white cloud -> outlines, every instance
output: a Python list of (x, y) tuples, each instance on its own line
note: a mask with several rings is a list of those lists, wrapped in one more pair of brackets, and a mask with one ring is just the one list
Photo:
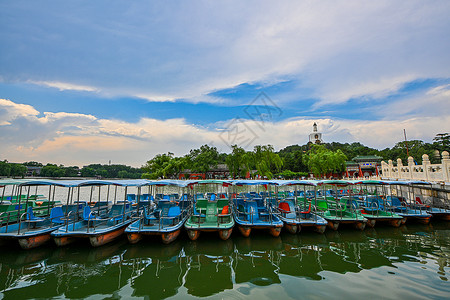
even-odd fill
[(66, 82), (50, 81), (38, 81), (28, 80), (27, 83), (49, 87), (59, 89), (60, 91), (69, 90), (79, 91), (94, 92), (98, 92), (99, 90), (100, 89), (91, 86), (81, 85)]
[[(438, 133), (448, 130), (450, 123), (450, 114), (439, 117), (409, 118), (376, 121), (331, 119), (327, 118), (295, 118), (273, 123), (258, 124), (252, 120), (239, 120), (238, 138), (225, 132), (231, 128), (226, 126), (233, 120), (219, 122), (206, 128), (187, 123), (184, 119), (161, 120), (142, 118), (136, 123), (107, 119), (99, 119), (91, 115), (59, 112), (55, 113), (46, 113), (41, 117), (33, 107), (17, 104), (9, 101), (0, 101), (0, 111), (4, 110), (7, 114), (17, 111), (17, 107), (23, 107), (20, 117), (9, 120), (9, 124), (0, 125), (0, 137), (2, 141), (0, 147), (1, 159), (20, 162), (32, 160), (82, 166), (89, 163), (106, 163), (110, 160), (117, 163), (140, 166), (155, 155), (159, 153), (173, 152), (177, 155), (183, 155), (203, 144), (212, 144), (222, 152), (230, 152), (229, 145), (239, 142), (249, 150), (255, 145), (273, 144), (277, 150), (293, 144), (306, 144), (314, 122), (318, 123), (325, 142), (360, 142), (368, 146), (378, 148), (391, 147), (397, 142), (402, 140), (403, 129), (407, 130), (409, 139), (417, 139), (429, 141)], [(0, 123), (5, 121), (0, 118)]]
[(11, 121), (12, 121), (20, 117), (24, 117), (35, 116), (39, 114), (39, 112), (29, 105), (15, 103), (7, 99), (0, 99), (0, 126), (5, 125), (11, 125)]

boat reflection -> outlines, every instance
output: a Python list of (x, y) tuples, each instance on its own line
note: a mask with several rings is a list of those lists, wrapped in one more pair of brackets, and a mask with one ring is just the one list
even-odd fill
[(131, 246), (125, 239), (99, 248), (91, 248), (81, 244), (61, 248), (45, 247), (24, 251), (18, 249), (0, 249), (0, 297), (11, 299), (32, 297), (39, 298), (84, 298), (92, 295), (118, 297), (124, 296), (145, 297), (163, 299), (174, 296), (185, 296), (204, 297), (220, 294), (230, 296), (234, 289), (248, 295), (251, 289), (283, 283), (287, 276), (315, 281), (325, 279), (331, 274), (357, 273), (366, 270), (388, 267), (394, 272), (400, 263), (411, 262), (429, 266), (430, 262), (435, 265), (432, 269), (443, 282), (447, 280), (450, 235), (448, 223), (429, 225), (410, 225), (397, 228), (384, 227), (368, 229), (362, 232), (350, 230), (328, 231), (323, 235), (305, 232), (298, 235), (283, 233), (276, 238), (256, 233), (249, 238), (234, 235), (226, 241), (206, 238), (196, 241), (183, 237), (168, 245), (162, 245), (156, 238)]
[(187, 268), (184, 285), (187, 289), (187, 293), (194, 296), (201, 297), (212, 295), (233, 288), (232, 273), (231, 264), (232, 266), (233, 243), (230, 239), (226, 240), (218, 240), (212, 237), (205, 241), (201, 240), (189, 241), (185, 244), (185, 253), (187, 260)]

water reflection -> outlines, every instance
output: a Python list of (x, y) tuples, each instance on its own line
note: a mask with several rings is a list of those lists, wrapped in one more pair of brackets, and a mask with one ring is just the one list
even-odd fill
[[(447, 282), (448, 278), (450, 231), (447, 223), (425, 226), (419, 225), (397, 228), (383, 228), (369, 229), (362, 232), (352, 230), (332, 232), (328, 231), (323, 235), (305, 232), (298, 235), (284, 234), (277, 238), (258, 233), (247, 239), (235, 234), (230, 240), (223, 241), (206, 234), (202, 240), (194, 241), (182, 238), (169, 245), (162, 245), (156, 238), (132, 246), (124, 239), (101, 248), (93, 249), (82, 244), (62, 248), (50, 247), (25, 251), (7, 248), (0, 250), (0, 294), (5, 299), (66, 297), (73, 298), (83, 298), (93, 295), (136, 297), (150, 296), (155, 299), (163, 299), (173, 296), (191, 295), (197, 297), (212, 296), (223, 292), (227, 294), (248, 295), (255, 290), (285, 285), (286, 278), (297, 280), (306, 289), (305, 281), (316, 282), (326, 279), (340, 280), (342, 284), (349, 284), (345, 274), (358, 274), (368, 282), (373, 279), (362, 270), (372, 270), (376, 272), (384, 268), (393, 276), (400, 276), (404, 285), (416, 283), (415, 274), (419, 274), (426, 279), (427, 295), (437, 290), (436, 294), (450, 292)], [(333, 296), (333, 291), (329, 291), (328, 296)]]

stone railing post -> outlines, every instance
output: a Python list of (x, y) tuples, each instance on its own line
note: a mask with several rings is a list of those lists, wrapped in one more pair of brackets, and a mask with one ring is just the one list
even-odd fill
[(425, 177), (426, 181), (429, 181), (430, 176), (429, 175), (429, 167), (430, 163), (429, 156), (427, 154), (423, 154), (422, 157), (422, 161), (423, 169), (425, 173)]
[(408, 165), (409, 175), (409, 179), (413, 180), (413, 174), (414, 160), (412, 156), (409, 156), (408, 159)]
[(384, 161), (381, 161), (382, 173), (383, 177), (391, 178), (390, 177), (390, 172), (388, 164)]
[(397, 160), (398, 178), (397, 176), (398, 179), (404, 178), (402, 176), (402, 170), (401, 170), (403, 166), (402, 160), (399, 157)]
[(392, 160), (388, 160), (389, 170), (389, 178), (394, 178), (395, 176), (393, 168), (394, 168), (393, 162)]
[(444, 151), (442, 153), (442, 162), (443, 180), (446, 182), (450, 182), (450, 157), (449, 153), (450, 152)]

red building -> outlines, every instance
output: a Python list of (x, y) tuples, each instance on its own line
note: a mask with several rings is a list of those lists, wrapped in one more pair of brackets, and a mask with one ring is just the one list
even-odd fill
[(371, 156), (357, 156), (351, 161), (346, 161), (346, 177), (365, 177), (380, 175), (382, 157), (377, 156), (373, 155)]

